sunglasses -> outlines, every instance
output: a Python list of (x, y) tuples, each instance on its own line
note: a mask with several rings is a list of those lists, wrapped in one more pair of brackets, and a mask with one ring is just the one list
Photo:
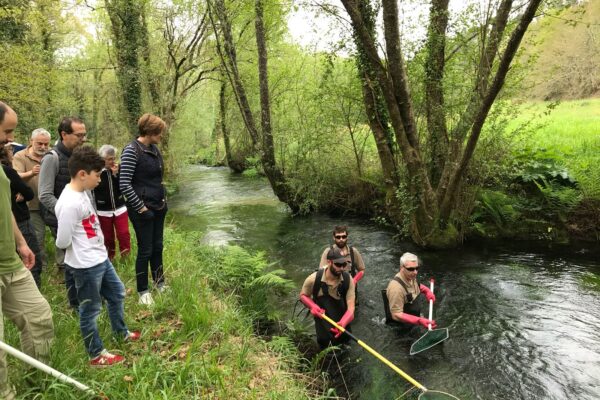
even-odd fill
[(347, 235), (335, 235), (335, 237), (334, 235), (335, 239), (346, 239), (347, 237)]
[(418, 271), (420, 267), (413, 267), (409, 268), (405, 267), (406, 270), (410, 272)]
[(340, 268), (345, 267), (347, 263), (345, 262), (343, 263), (333, 263), (336, 267)]

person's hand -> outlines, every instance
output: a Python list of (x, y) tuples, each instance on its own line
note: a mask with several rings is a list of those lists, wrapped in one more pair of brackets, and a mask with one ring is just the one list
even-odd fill
[(17, 247), (17, 251), (21, 258), (24, 264), (27, 269), (31, 269), (34, 266), (35, 262), (35, 255), (27, 245), (28, 244), (24, 244)]
[(36, 165), (32, 168), (31, 172), (32, 176), (34, 176), (39, 175), (40, 171), (40, 165)]
[(422, 284), (420, 286), (420, 292), (424, 294), (428, 302), (429, 301), (433, 301), (435, 304), (436, 298), (434, 294), (433, 294), (429, 288)]
[(419, 318), (418, 323), (419, 324), (426, 328), (429, 328), (430, 323), (431, 324), (431, 328), (434, 329), (438, 326), (434, 320), (430, 320), (426, 318)]
[(25, 200), (24, 197), (21, 193), (17, 193), (15, 197), (16, 202), (23, 202)]
[(118, 172), (119, 168), (118, 164), (117, 163), (113, 163), (110, 169), (113, 176), (116, 176)]
[(312, 299), (307, 296), (303, 294), (300, 297), (300, 301), (308, 308), (313, 316), (321, 318), (322, 316), (325, 312), (325, 310), (318, 306)]
[(335, 339), (339, 338), (339, 337), (342, 333), (341, 331), (334, 327), (332, 328), (330, 328), (330, 332), (331, 332)]
[(142, 219), (146, 219), (146, 220), (155, 218), (154, 217), (154, 212), (146, 207), (144, 206), (140, 211), (140, 213), (139, 213)]

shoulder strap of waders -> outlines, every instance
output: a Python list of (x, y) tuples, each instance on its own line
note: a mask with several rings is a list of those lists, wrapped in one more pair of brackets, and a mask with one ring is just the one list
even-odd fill
[(324, 269), (325, 268), (319, 268), (317, 271), (314, 284), (313, 283), (313, 287), (312, 298), (315, 302), (318, 296), (319, 289), (321, 289), (322, 283), (323, 282), (321, 282)]
[(399, 277), (396, 276), (392, 279), (397, 282), (404, 288), (406, 293), (407, 293), (406, 298), (406, 302), (408, 303), (412, 303), (413, 299), (412, 292), (411, 294), (407, 286)]
[(356, 266), (354, 260), (355, 262), (354, 250), (353, 246), (349, 246), (349, 252), (351, 260), (351, 275), (354, 277), (356, 275), (357, 271)]

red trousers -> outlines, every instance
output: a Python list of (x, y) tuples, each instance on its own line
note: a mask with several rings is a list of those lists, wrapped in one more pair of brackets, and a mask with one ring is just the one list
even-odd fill
[(115, 255), (115, 230), (119, 246), (121, 256), (125, 256), (130, 253), (131, 245), (127, 211), (117, 216), (107, 217), (103, 216), (99, 216), (99, 220), (104, 237), (104, 241), (108, 254), (110, 260), (112, 261)]

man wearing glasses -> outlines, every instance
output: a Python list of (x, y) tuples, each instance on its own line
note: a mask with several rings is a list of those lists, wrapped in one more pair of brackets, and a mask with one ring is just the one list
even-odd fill
[(304, 282), (300, 295), (301, 302), (308, 308), (315, 318), (315, 325), (317, 341), (322, 348), (332, 345), (346, 343), (351, 337), (340, 332), (320, 317), (324, 313), (350, 332), (350, 323), (354, 319), (355, 301), (355, 285), (349, 273), (344, 271), (347, 263), (346, 257), (340, 253), (338, 248), (328, 250), (326, 257), (328, 265), (324, 268), (319, 268), (317, 272), (312, 273)]
[(430, 323), (434, 329), (437, 322), (421, 317), (420, 293), (424, 295), (428, 301), (432, 299), (435, 303), (435, 296), (426, 286), (418, 283), (417, 278), (419, 267), (419, 261), (417, 256), (411, 253), (404, 253), (400, 259), (400, 270), (390, 282), (387, 287), (386, 293), (387, 297), (387, 302), (386, 307), (390, 307), (386, 310), (387, 317), (391, 316), (392, 320), (400, 324), (407, 329), (415, 325), (421, 325), (427, 328)]
[[(87, 134), (85, 124), (81, 119), (74, 117), (64, 117), (58, 127), (59, 140), (55, 148), (46, 154), (42, 159), (39, 176), (38, 194), (40, 203), (40, 212), (44, 221), (49, 227), (55, 239), (58, 225), (55, 213), (55, 206), (64, 188), (70, 181), (70, 176), (68, 168), (68, 161), (74, 149), (85, 143)], [(73, 277), (64, 267), (64, 261), (65, 251), (56, 247), (56, 263), (58, 268), (64, 271), (69, 303), (75, 311), (79, 308)]]
[(323, 267), (327, 265), (327, 255), (330, 249), (338, 249), (343, 256), (346, 257), (347, 263), (345, 270), (350, 273), (356, 283), (361, 280), (364, 274), (365, 266), (362, 256), (356, 248), (347, 244), (348, 240), (348, 230), (347, 226), (335, 226), (333, 232), (334, 244), (324, 249), (320, 262), (320, 267)]

